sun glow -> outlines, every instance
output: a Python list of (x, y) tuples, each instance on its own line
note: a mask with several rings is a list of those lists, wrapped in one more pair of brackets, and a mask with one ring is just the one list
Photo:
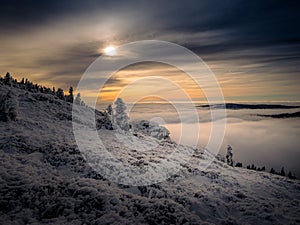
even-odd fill
[(104, 51), (105, 54), (111, 56), (116, 55), (116, 48), (113, 46), (109, 46), (105, 48)]

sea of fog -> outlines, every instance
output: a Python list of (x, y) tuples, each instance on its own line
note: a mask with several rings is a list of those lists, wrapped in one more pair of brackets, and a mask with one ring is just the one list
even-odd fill
[[(235, 162), (242, 162), (244, 167), (252, 163), (259, 167), (266, 166), (267, 171), (272, 167), (279, 172), (283, 166), (286, 172), (291, 171), (300, 177), (300, 166), (299, 162), (300, 156), (300, 118), (271, 118), (258, 116), (258, 114), (264, 114), (269, 115), (285, 113), (291, 113), (300, 111), (300, 107), (295, 109), (252, 109), (226, 110), (226, 119), (218, 114), (213, 120), (226, 122), (225, 136), (223, 140), (221, 149), (218, 152), (225, 157), (226, 151), (226, 145), (232, 145)], [(174, 105), (163, 103), (141, 103), (133, 105), (128, 105), (128, 113), (132, 121), (144, 119), (153, 120), (168, 128), (171, 134), (172, 139), (178, 142), (191, 145), (194, 145), (196, 140), (198, 146), (206, 147), (211, 134), (211, 127), (213, 122), (211, 116), (211, 110), (208, 108), (195, 107), (188, 104), (180, 104)], [(296, 103), (281, 103), (275, 104), (288, 105), (293, 105)], [(199, 117), (195, 121), (195, 111)]]

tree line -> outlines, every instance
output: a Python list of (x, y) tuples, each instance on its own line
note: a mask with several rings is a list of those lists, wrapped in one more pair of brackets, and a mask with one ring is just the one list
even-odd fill
[(77, 93), (76, 97), (74, 99), (74, 95), (73, 93), (74, 91), (72, 85), (69, 89), (68, 94), (65, 94), (63, 89), (61, 88), (55, 89), (55, 87), (51, 88), (40, 85), (32, 82), (27, 79), (23, 78), (19, 81), (11, 76), (9, 72), (7, 72), (3, 79), (0, 75), (0, 84), (3, 84), (9, 86), (18, 88), (34, 93), (41, 93), (50, 94), (55, 96), (58, 98), (67, 102), (73, 103), (80, 105), (85, 105), (85, 104), (81, 99), (80, 93)]
[[(231, 146), (229, 144), (227, 147), (226, 161), (229, 166), (236, 167), (243, 167), (243, 164), (240, 162), (236, 162), (238, 163), (234, 164), (233, 157), (233, 151)], [(288, 178), (292, 179), (296, 179), (295, 173), (294, 175), (290, 170), (287, 175), (286, 174), (284, 167), (283, 166), (280, 172), (275, 171), (274, 167), (273, 169), (272, 167), (269, 172), (272, 174), (276, 174), (281, 176), (287, 176)], [(251, 165), (247, 165), (246, 169), (250, 170), (259, 171), (266, 171), (266, 170), (265, 166), (261, 167), (258, 167), (253, 164)]]

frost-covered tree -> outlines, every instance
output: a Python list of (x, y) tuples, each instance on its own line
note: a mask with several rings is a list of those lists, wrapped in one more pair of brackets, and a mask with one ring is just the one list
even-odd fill
[(232, 148), (229, 144), (227, 147), (227, 152), (226, 156), (227, 162), (228, 165), (233, 166), (233, 157)]
[(96, 121), (96, 125), (97, 129), (102, 129), (113, 130), (113, 126), (112, 122), (111, 117), (107, 112), (108, 111), (104, 111), (102, 112), (98, 112), (98, 119)]
[(77, 105), (81, 105), (82, 102), (80, 93), (77, 93), (74, 103)]
[(114, 129), (119, 129), (124, 131), (128, 131), (130, 129), (129, 118), (126, 112), (126, 106), (122, 99), (121, 98), (117, 98), (117, 99), (114, 103), (112, 119), (113, 123)]
[(164, 127), (159, 125), (158, 123), (153, 121), (142, 120), (140, 121), (135, 121), (133, 124), (133, 129), (136, 131), (138, 131), (161, 140), (162, 139), (168, 139), (170, 133), (168, 129)]
[(97, 118), (97, 129), (104, 129), (113, 130), (113, 127), (117, 128), (117, 126), (113, 126), (112, 121), (112, 119), (113, 109), (111, 105), (109, 105), (106, 110), (100, 113), (99, 118), (98, 120)]

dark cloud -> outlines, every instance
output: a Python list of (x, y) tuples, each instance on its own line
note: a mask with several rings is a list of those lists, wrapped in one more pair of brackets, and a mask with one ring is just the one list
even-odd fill
[(175, 32), (200, 32), (216, 30), (223, 30), (230, 31), (219, 39), (230, 40), (231, 46), (242, 45), (246, 47), (250, 45), (259, 46), (267, 44), (280, 44), (283, 42), (290, 44), (299, 44), (300, 36), (300, 31), (298, 28), (300, 19), (299, 10), (300, 3), (297, 1), (278, 1), (280, 0), (254, 1), (239, 0), (223, 1), (209, 0), (203, 1), (162, 1), (155, 3), (151, 3), (147, 1), (92, 1), (68, 0), (60, 1), (56, 0), (50, 1), (26, 1), (16, 0), (14, 1), (6, 1), (1, 3), (1, 9), (0, 22), (2, 29), (14, 30), (14, 32), (23, 31), (23, 28), (40, 25), (44, 25), (54, 20), (59, 20), (65, 17), (74, 17), (93, 14), (118, 16), (119, 14), (128, 13), (141, 12), (144, 18), (136, 18), (136, 20), (141, 20), (145, 23), (140, 25), (155, 24), (153, 31), (148, 31), (158, 35), (161, 33)]
[[(11, 29), (26, 27), (29, 27), (33, 25), (37, 25), (46, 23), (54, 19), (62, 18), (67, 15), (75, 15), (80, 12), (84, 13), (85, 12), (92, 8), (92, 3), (95, 1), (89, 1), (67, 0), (61, 1), (57, 0), (49, 1), (42, 1), (30, 0), (26, 1), (18, 0), (12, 0), (10, 1), (2, 1), (1, 4), (1, 16), (0, 14), (1, 21), (0, 23), (2, 28)], [(100, 4), (105, 6), (105, 1)]]

